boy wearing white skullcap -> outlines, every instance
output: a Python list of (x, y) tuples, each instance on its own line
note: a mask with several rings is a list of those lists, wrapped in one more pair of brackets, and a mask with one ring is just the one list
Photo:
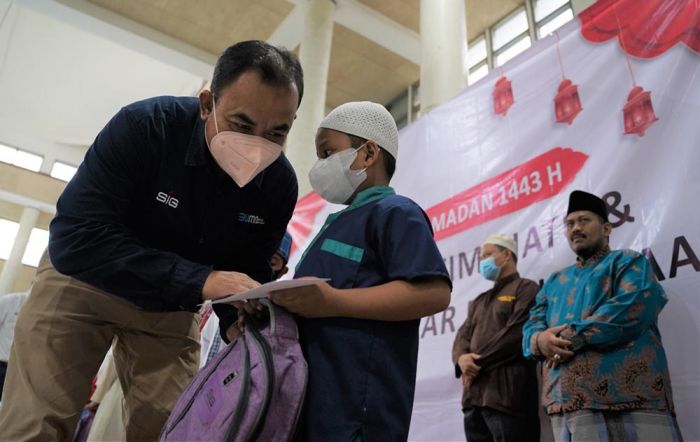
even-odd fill
[(463, 389), (462, 403), (466, 440), (487, 440), (537, 442), (540, 436), (537, 375), (535, 364), (525, 359), (520, 349), (523, 325), (528, 318), (539, 288), (537, 282), (521, 277), (517, 270), (517, 244), (510, 236), (498, 234), (488, 236), (481, 247), (479, 271), (484, 278), (495, 283), (493, 287), (477, 296), (469, 305), (467, 318), (456, 334), (452, 354), (456, 377), (461, 378)]
[(398, 132), (391, 114), (381, 105), (369, 102), (355, 102), (342, 105), (332, 111), (322, 122), (316, 136), (316, 152), (319, 159), (309, 175), (313, 189), (329, 202), (349, 205), (344, 210), (330, 215), (319, 233), (305, 251), (296, 269), (295, 277), (314, 276), (330, 279), (328, 283), (273, 293), (272, 300), (297, 314), (302, 346), (309, 366), (309, 378), (303, 413), (299, 425), (300, 441), (359, 440), (366, 441), (407, 440), (414, 394), (418, 345), (418, 327), (420, 318), (441, 311), (449, 305), (451, 288), (449, 275), (433, 238), (431, 226), (423, 210), (408, 198), (397, 195), (388, 184), (393, 174), (398, 154)]

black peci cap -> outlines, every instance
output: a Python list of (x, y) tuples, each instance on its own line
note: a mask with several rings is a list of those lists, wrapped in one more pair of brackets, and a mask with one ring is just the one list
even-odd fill
[(600, 198), (590, 193), (578, 190), (575, 190), (570, 194), (567, 215), (573, 212), (585, 210), (590, 211), (602, 217), (608, 223), (608, 211), (605, 202)]

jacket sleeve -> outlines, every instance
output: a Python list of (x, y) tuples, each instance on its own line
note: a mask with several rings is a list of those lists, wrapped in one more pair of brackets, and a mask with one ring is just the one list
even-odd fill
[(535, 302), (535, 297), (538, 291), (538, 285), (533, 281), (526, 280), (521, 283), (517, 289), (513, 310), (505, 326), (488, 340), (480, 354), (481, 358), (475, 362), (479, 366), (485, 371), (510, 363), (522, 357), (521, 346), (523, 334), (522, 329), (529, 316), (530, 311)]
[[(548, 302), (547, 293), (548, 283), (545, 283), (544, 285), (535, 296), (535, 304), (529, 312), (529, 318), (523, 326), (522, 333), (522, 348), (523, 356), (529, 359), (539, 359), (537, 355), (532, 352), (532, 339), (535, 334), (543, 331), (548, 328), (547, 318)], [(548, 278), (548, 282), (555, 278), (556, 274)]]
[(50, 226), (49, 253), (52, 263), (58, 271), (118, 296), (147, 297), (159, 298), (169, 309), (194, 311), (201, 300), (201, 290), (211, 268), (187, 260), (175, 254), (149, 247), (132, 234), (125, 224), (126, 213), (133, 197), (149, 174), (149, 165), (153, 164), (155, 155), (146, 142), (146, 129), (135, 122), (125, 107), (116, 115), (98, 135), (73, 179), (68, 184), (57, 203), (57, 213)]
[(455, 370), (455, 377), (460, 378), (462, 373), (458, 363), (458, 359), (462, 355), (470, 352), (470, 343), (473, 327), (472, 329), (471, 320), (473, 313), (473, 306), (474, 302), (473, 301), (469, 303), (467, 318), (457, 331), (453, 345), (452, 352), (452, 360)]
[(575, 351), (587, 345), (602, 351), (637, 339), (656, 322), (658, 316), (668, 299), (659, 283), (657, 282), (650, 264), (645, 256), (634, 252), (634, 256), (622, 255), (626, 258), (615, 264), (614, 277), (612, 281), (612, 294), (585, 319), (570, 323), (568, 328), (561, 333), (562, 337), (570, 339)]

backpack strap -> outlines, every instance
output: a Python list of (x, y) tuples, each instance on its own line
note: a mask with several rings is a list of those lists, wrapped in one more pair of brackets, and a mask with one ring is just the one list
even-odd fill
[(256, 412), (257, 416), (250, 431), (245, 437), (245, 441), (257, 441), (259, 436), (262, 431), (266, 421), (268, 411), (275, 389), (275, 372), (273, 358), (271, 349), (265, 337), (260, 333), (258, 329), (260, 325), (254, 318), (251, 323), (247, 328), (245, 338), (256, 348), (261, 364), (265, 381), (263, 384), (265, 389), (262, 397), (262, 401), (258, 410), (249, 410), (252, 412)]
[(295, 319), (292, 314), (285, 309), (273, 303), (268, 299), (261, 299), (260, 302), (264, 305), (268, 307), (269, 313), (269, 328), (262, 333), (277, 336), (298, 339), (298, 331)]
[(233, 441), (237, 433), (245, 414), (249, 398), (251, 385), (250, 370), (250, 358), (248, 344), (245, 339), (241, 339), (244, 349), (242, 353), (244, 358), (242, 373), (242, 389), (234, 411), (234, 415), (229, 426), (225, 439), (227, 441)]

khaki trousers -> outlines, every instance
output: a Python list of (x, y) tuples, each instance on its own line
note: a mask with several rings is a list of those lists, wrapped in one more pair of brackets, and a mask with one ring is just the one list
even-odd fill
[(118, 377), (124, 392), (124, 417), (127, 441), (155, 441), (176, 401), (197, 372), (199, 360), (199, 316), (189, 312), (159, 313), (143, 311), (124, 300), (57, 272), (45, 253), (37, 271), (36, 281), (17, 321), (0, 412), (0, 441), (72, 441), (80, 413), (89, 398), (92, 381), (115, 336), (114, 356)]

